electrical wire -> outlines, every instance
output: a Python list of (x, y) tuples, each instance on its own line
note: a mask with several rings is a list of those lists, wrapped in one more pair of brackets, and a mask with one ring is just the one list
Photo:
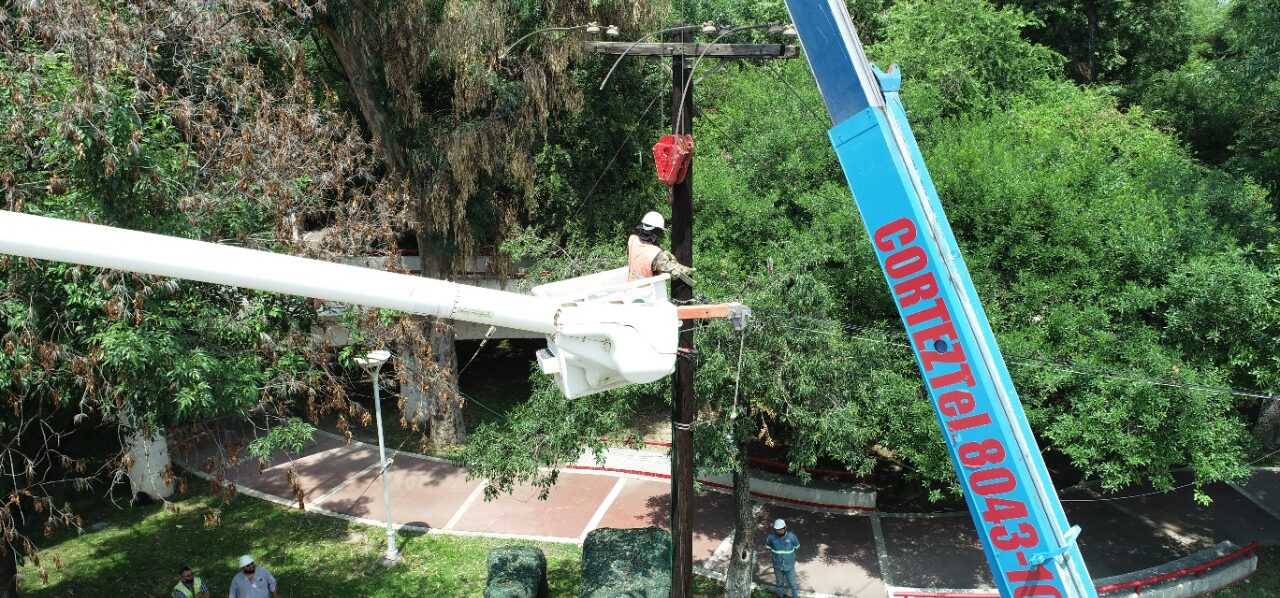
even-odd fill
[(820, 112), (813, 107), (811, 103), (804, 99), (799, 93), (784, 76), (777, 65), (769, 64), (772, 69), (771, 72), (807, 111), (814, 117), (815, 121), (824, 129), (830, 128), (830, 118), (824, 119), (820, 114)]
[(613, 155), (601, 172), (587, 193), (579, 203), (579, 205), (574, 209), (573, 216), (576, 217), (592, 196), (597, 187), (606, 175), (618, 157), (625, 148), (627, 143), (635, 133), (640, 124), (648, 113), (662, 96), (664, 92), (660, 90), (653, 98), (645, 109), (636, 120), (624, 138), (619, 144)]
[(712, 47), (724, 37), (746, 31), (771, 27), (777, 23), (764, 23), (736, 28), (725, 28), (708, 44), (703, 44), (703, 48), (689, 68), (687, 73), (683, 74), (685, 81), (680, 98), (679, 106), (673, 128), (683, 123), (683, 111), (688, 94), (694, 80), (693, 75), (698, 65)]
[(525, 35), (518, 39), (501, 52), (498, 57), (500, 61), (505, 59), (517, 45), (532, 36), (540, 33), (557, 31), (562, 32), (584, 30), (593, 25), (588, 24), (586, 25), (564, 27), (549, 27), (536, 30)]
[[(1216, 394), (1225, 394), (1246, 398), (1272, 400), (1280, 397), (1276, 395), (1250, 389), (1242, 389), (1231, 387), (1178, 382), (1161, 379), (1135, 372), (1127, 372), (1082, 366), (1073, 362), (1059, 363), (1033, 357), (1014, 355), (1005, 355), (1006, 361), (1023, 366), (1042, 367), (1059, 371), (1080, 375), (1123, 380), (1135, 383)], [(845, 331), (858, 331), (893, 337), (899, 334), (883, 330), (843, 323), (833, 320), (807, 317), (764, 308), (753, 308), (753, 313), (764, 314), (767, 320), (771, 317), (784, 318), (790, 320), (805, 320), (829, 325)], [(904, 341), (895, 341), (849, 334), (842, 334), (850, 338), (897, 347), (911, 351), (911, 345)], [(838, 335), (834, 332), (774, 323), (772, 326), (815, 334)]]
[(695, 25), (691, 26), (681, 26), (654, 31), (646, 34), (636, 40), (623, 51), (615, 61), (600, 84), (599, 89), (603, 90), (614, 71), (626, 55), (640, 43), (657, 35), (674, 32), (689, 31), (700, 29), (700, 26)]
[[(1159, 490), (1138, 494), (1115, 497), (1102, 497), (1090, 499), (1069, 499), (1059, 498), (1060, 502), (1066, 503), (1070, 502), (1074, 503), (1091, 502), (1106, 502), (1124, 500), (1144, 497), (1175, 492), (1198, 484), (1194, 481), (1177, 486), (1166, 491)], [(1249, 467), (1270, 457), (1280, 452), (1280, 448), (1255, 459), (1245, 464), (1245, 467)]]

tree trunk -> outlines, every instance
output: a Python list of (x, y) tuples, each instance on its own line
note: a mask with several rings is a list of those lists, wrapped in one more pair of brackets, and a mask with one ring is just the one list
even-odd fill
[(749, 476), (747, 443), (743, 442), (739, 446), (738, 461), (738, 470), (733, 474), (733, 492), (735, 509), (735, 530), (726, 582), (725, 598), (749, 598), (751, 594), (755, 563), (755, 551), (754, 534), (756, 525), (753, 507), (750, 497), (750, 480)]
[(1093, 0), (1086, 0), (1086, 9), (1088, 21), (1088, 64), (1087, 82), (1091, 82), (1097, 77), (1096, 62), (1096, 39), (1098, 24), (1097, 8)]
[(372, 60), (368, 53), (368, 45), (360, 36), (360, 28), (352, 26), (340, 32), (331, 21), (319, 20), (316, 25), (330, 43), (343, 68), (370, 134), (374, 137), (380, 149), (382, 159), (390, 171), (401, 176), (407, 176), (407, 152), (396, 131), (389, 110), (380, 100), (371, 65)]
[(133, 416), (132, 410), (127, 407), (120, 412), (120, 421), (127, 436), (124, 441), (128, 456), (127, 475), (129, 479), (132, 495), (136, 497), (140, 492), (145, 493), (152, 499), (160, 500), (169, 498), (174, 493), (174, 483), (167, 439), (163, 429), (147, 429), (137, 423)]
[[(425, 427), (433, 444), (438, 447), (454, 446), (464, 441), (466, 433), (461, 414), (462, 400), (457, 391), (457, 363), (454, 328), (446, 322), (432, 318), (425, 320), (422, 331), (423, 343), (407, 342), (400, 351), (412, 366), (407, 377), (409, 383), (401, 390), (405, 400), (405, 414), (410, 421)], [(377, 86), (369, 40), (364, 39), (362, 29), (348, 20), (348, 25), (340, 30), (341, 24), (326, 20), (317, 21), (317, 26), (329, 41), (342, 66), (369, 131), (378, 144), (383, 161), (392, 176), (413, 177), (408, 167), (409, 157), (405, 137), (396, 126), (393, 112), (381, 99), (384, 95)], [(422, 234), (426, 227), (425, 220), (418, 223), (423, 276), (443, 279), (448, 272), (443, 259), (433, 259), (431, 252), (432, 243)]]
[(1255, 422), (1254, 433), (1259, 442), (1268, 449), (1274, 449), (1280, 447), (1280, 400), (1265, 400)]
[[(0, 598), (18, 598), (19, 595), (17, 583), (17, 554), (14, 548), (5, 543), (0, 549)], [(1, 538), (0, 542), (5, 542)]]
[[(426, 426), (433, 444), (438, 447), (450, 447), (463, 443), (467, 437), (462, 415), (463, 400), (458, 390), (458, 365), (455, 328), (447, 321), (436, 318), (426, 318), (420, 335), (426, 342), (427, 351), (415, 353), (420, 357), (419, 363), (428, 366), (423, 371), (428, 374), (422, 388), (421, 401), (416, 404), (412, 410), (406, 402), (406, 411), (415, 423)], [(418, 242), (422, 276), (443, 279), (448, 274), (447, 258), (427, 235), (419, 233)]]
[(402, 395), (405, 399), (404, 412), (410, 421), (426, 429), (431, 442), (438, 448), (455, 446), (465, 441), (466, 432), (462, 416), (463, 399), (457, 391), (457, 358), (454, 328), (445, 321), (437, 318), (422, 319), (422, 344), (406, 343), (401, 352), (407, 362), (411, 364), (407, 377), (408, 382), (402, 389)]
[(139, 429), (131, 432), (126, 440), (130, 458), (128, 473), (131, 489), (135, 497), (142, 491), (154, 499), (168, 499), (174, 492), (172, 471), (166, 435), (161, 431), (154, 431), (150, 434)]

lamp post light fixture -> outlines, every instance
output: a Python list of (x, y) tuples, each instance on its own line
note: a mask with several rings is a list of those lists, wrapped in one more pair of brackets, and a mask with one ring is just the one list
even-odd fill
[(386, 565), (392, 565), (398, 562), (401, 556), (397, 548), (393, 525), (391, 503), (389, 495), (389, 485), (387, 473), (388, 462), (386, 458), (382, 416), (380, 404), (380, 389), (379, 376), (381, 367), (390, 359), (391, 355), (389, 351), (383, 350), (370, 351), (365, 357), (355, 357), (355, 362), (370, 375), (372, 381), (374, 393), (374, 402), (378, 435), (380, 466), (380, 471), (386, 511), (387, 535), (387, 550), (382, 562)]

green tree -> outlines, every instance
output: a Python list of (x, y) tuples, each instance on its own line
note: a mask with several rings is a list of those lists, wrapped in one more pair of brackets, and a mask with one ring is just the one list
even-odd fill
[(964, 114), (990, 113), (1005, 108), (1012, 99), (1033, 91), (1035, 82), (1058, 76), (1064, 58), (1046, 47), (1028, 42), (1021, 34), (1022, 29), (1040, 24), (1036, 18), (1014, 7), (996, 8), (986, 0), (930, 1), (896, 2), (885, 14), (884, 39), (868, 48), (869, 56), (886, 68), (892, 63), (897, 64), (904, 74), (903, 100), (915, 128), (927, 134), (933, 119)]
[[(536, 36), (509, 54), (503, 53), (511, 42), (539, 27), (600, 21), (638, 30), (651, 20), (656, 6), (582, 2), (556, 4), (455, 1), (376, 2), (334, 1), (310, 16), (338, 65), (367, 135), (376, 141), (383, 167), (377, 177), (395, 191), (390, 203), (335, 224), (336, 228), (366, 230), (385, 240), (408, 235), (420, 254), (422, 275), (443, 279), (467, 264), (479, 245), (497, 245), (533, 211), (545, 216), (555, 212), (535, 209), (534, 202), (578, 181), (564, 172), (581, 168), (567, 151), (545, 145), (559, 115), (581, 110), (584, 100), (575, 44), (566, 39), (551, 41)], [(392, 328), (397, 334), (376, 342), (400, 345), (404, 358), (424, 365), (425, 376), (400, 372), (408, 403), (406, 414), (436, 446), (451, 447), (465, 440), (461, 398), (456, 395), (457, 361), (453, 328), (443, 321), (415, 319)], [(507, 272), (509, 261), (501, 253), (491, 262), (494, 272)], [(590, 148), (598, 133), (569, 147)], [(539, 169), (551, 179), (540, 186), (534, 174)]]
[[(72, 1), (0, 5), (0, 112), (6, 142), (0, 145), (0, 183), (5, 209), (275, 250), (292, 248), (297, 212), (313, 202), (322, 202), (359, 177), (369, 151), (344, 118), (322, 107), (305, 78), (301, 44), (288, 31), (295, 13), (263, 11), (258, 4), (234, 3), (217, 10), (204, 5), (134, 6)], [(7, 405), (0, 419), (4, 508), (0, 513), (0, 596), (16, 595), (12, 574), (15, 557), (24, 556), (41, 565), (37, 536), (61, 525), (82, 526), (69, 504), (76, 492), (95, 491), (110, 495), (131, 465), (119, 442), (137, 431), (147, 437), (170, 426), (222, 415), (261, 414), (271, 426), (289, 401), (313, 401), (328, 380), (313, 364), (308, 327), (315, 307), (298, 299), (91, 268), (0, 256), (1, 369)]]
[(1101, 478), (1106, 488), (1117, 488), (1148, 479), (1163, 489), (1171, 486), (1173, 467), (1192, 465), (1198, 484), (1237, 477), (1250, 446), (1246, 419), (1259, 408), (1255, 400), (1219, 390), (1231, 386), (1273, 392), (1276, 351), (1267, 342), (1278, 330), (1269, 273), (1274, 270), (1273, 258), (1259, 251), (1276, 238), (1276, 224), (1262, 190), (1197, 165), (1171, 135), (1157, 130), (1140, 110), (1122, 114), (1106, 96), (1063, 85), (1055, 97), (1020, 103), (1008, 112), (984, 118), (965, 118), (945, 123), (926, 155), (979, 291), (1007, 357), (1034, 428), (1046, 438), (1045, 448), (1066, 455), (1085, 476)]
[(1176, 127), (1202, 160), (1249, 176), (1270, 189), (1273, 195), (1280, 189), (1280, 119), (1280, 46), (1276, 41), (1280, 36), (1280, 4), (1273, 0), (1242, 0), (1229, 5), (1195, 58), (1176, 71), (1157, 74), (1142, 92), (1141, 103), (1156, 111), (1159, 121)]
[(1000, 0), (999, 5), (1021, 7), (1043, 24), (1028, 29), (1028, 34), (1032, 40), (1050, 47), (1068, 57), (1066, 73), (1076, 81), (1085, 83), (1106, 82), (1125, 83), (1142, 80), (1159, 71), (1175, 69), (1188, 59), (1197, 23), (1194, 18), (1200, 9), (1198, 0)]

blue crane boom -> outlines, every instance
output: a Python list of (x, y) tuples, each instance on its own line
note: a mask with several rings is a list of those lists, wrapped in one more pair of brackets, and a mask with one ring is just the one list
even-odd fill
[(1002, 597), (1093, 597), (1097, 594), (1075, 540), (1080, 530), (1067, 520), (954, 237), (916, 143), (898, 94), (901, 77), (892, 66), (886, 74), (868, 62), (843, 0), (785, 0), (833, 123), (829, 135), (906, 329), (963, 492), (999, 591)]

